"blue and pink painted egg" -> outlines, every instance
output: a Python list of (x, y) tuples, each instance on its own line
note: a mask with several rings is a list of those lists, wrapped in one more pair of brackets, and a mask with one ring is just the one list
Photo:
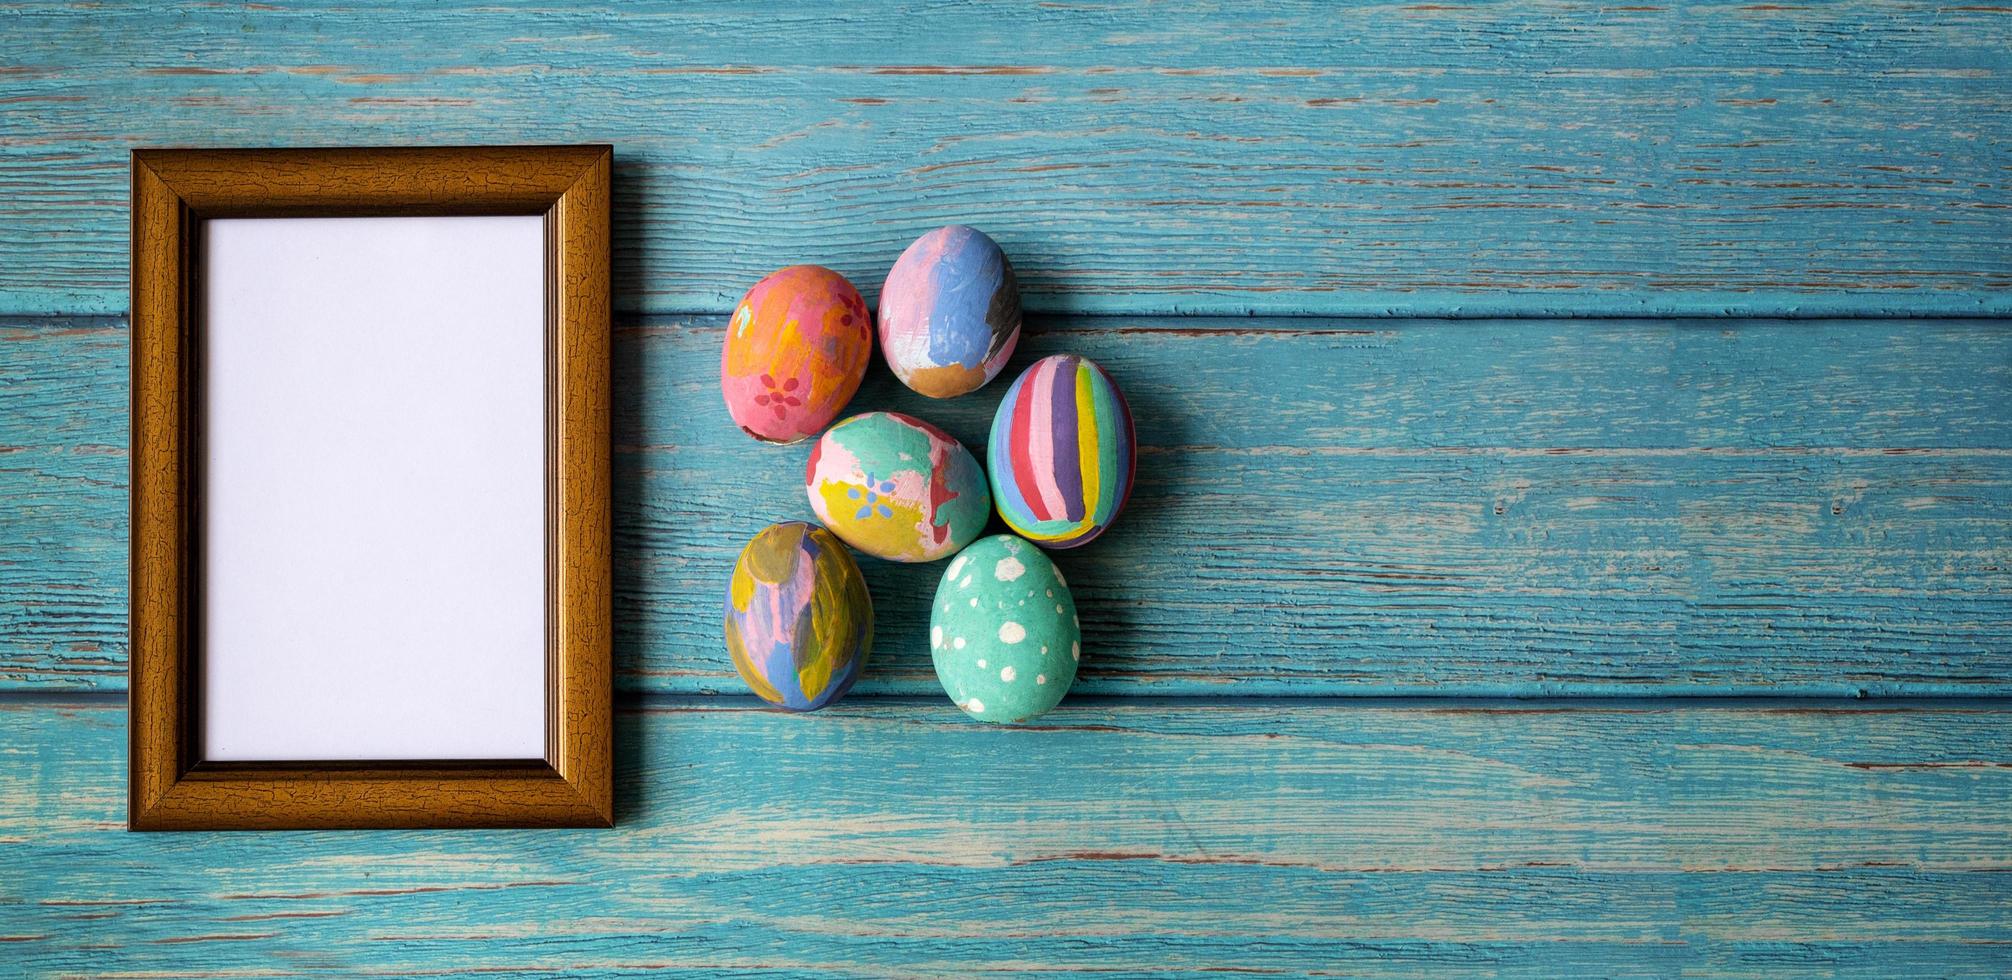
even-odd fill
[(763, 529), (743, 548), (731, 577), (724, 614), (725, 643), (738, 673), (756, 695), (768, 702), (791, 711), (813, 711), (841, 698), (857, 679), (870, 655), (874, 610), (861, 572), (843, 543), (828, 530), (803, 522), (784, 522)]
[(747, 291), (730, 318), (722, 353), (721, 382), (723, 396), (732, 419), (748, 435), (766, 442), (793, 443), (818, 433), (835, 418), (860, 387), (871, 353), (873, 336), (865, 303), (851, 283), (837, 273), (811, 264), (778, 269)]
[(977, 539), (990, 519), (991, 505), (984, 474), (975, 457), (958, 441), (933, 425), (900, 413), (871, 412), (846, 419), (826, 431), (815, 444), (806, 468), (806, 488), (813, 510), (825, 526), (859, 551), (892, 561), (923, 562), (948, 557)]
[(1136, 456), (1134, 423), (1124, 395), (1101, 367), (1078, 354), (1049, 356), (1030, 366), (1010, 387), (996, 413), (990, 434), (987, 463), (994, 504), (1005, 523), (1018, 534), (1047, 548), (1071, 548), (1090, 542), (1111, 525), (1127, 502), (1134, 480)]
[(886, 278), (878, 305), (881, 352), (898, 378), (911, 389), (932, 398), (949, 398), (977, 390), (998, 374), (1017, 345), (1023, 320), (1014, 270), (1001, 248), (989, 236), (969, 226), (955, 225), (934, 230), (918, 238), (902, 253)]

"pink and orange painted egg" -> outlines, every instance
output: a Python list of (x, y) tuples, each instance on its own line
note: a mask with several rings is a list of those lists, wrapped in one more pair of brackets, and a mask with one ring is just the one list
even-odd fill
[(843, 543), (828, 530), (803, 522), (785, 522), (766, 527), (744, 546), (731, 576), (724, 613), (725, 644), (738, 673), (753, 692), (767, 702), (792, 711), (814, 711), (842, 697), (856, 681), (869, 657), (873, 628), (873, 608), (862, 574)]
[(977, 229), (956, 225), (936, 229), (918, 238), (900, 256), (886, 278), (879, 302), (879, 330), (883, 355), (898, 378), (910, 388), (928, 397), (949, 398), (977, 390), (995, 377), (1012, 354), (1021, 334), (1022, 312), (1014, 270), (998, 243)]
[(721, 386), (728, 411), (736, 425), (755, 439), (775, 443), (794, 443), (816, 434), (832, 421), (855, 394), (863, 378), (874, 342), (864, 299), (847, 279), (828, 269), (808, 264), (780, 269), (758, 282), (740, 301), (730, 319), (722, 355)]
[(1122, 392), (1103, 369), (1088, 358), (1066, 354), (1047, 357), (1030, 366), (1008, 390), (993, 420), (986, 458), (993, 498), (1000, 516), (1013, 531), (1047, 548), (1070, 548), (1090, 542), (1111, 525), (1126, 503), (1133, 485), (1136, 457), (1134, 421)]
[(806, 470), (806, 487), (812, 508), (824, 525), (858, 550), (890, 561), (931, 562), (958, 552), (982, 534), (992, 512), (985, 476), (975, 457), (959, 441), (926, 422), (899, 413), (873, 412), (851, 417), (826, 430), (813, 449)]

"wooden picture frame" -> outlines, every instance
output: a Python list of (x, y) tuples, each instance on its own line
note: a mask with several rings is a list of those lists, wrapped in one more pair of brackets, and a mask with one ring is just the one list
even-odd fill
[[(611, 608), (609, 391), (611, 147), (597, 145), (537, 147), (225, 150), (143, 149), (132, 152), (131, 307), (130, 828), (136, 830), (612, 826)], [(218, 762), (202, 759), (199, 736), (203, 566), (199, 532), (204, 391), (201, 241), (206, 220), (223, 218), (435, 216), (542, 215), (545, 241), (544, 426), (545, 755), (544, 759), (354, 762)]]

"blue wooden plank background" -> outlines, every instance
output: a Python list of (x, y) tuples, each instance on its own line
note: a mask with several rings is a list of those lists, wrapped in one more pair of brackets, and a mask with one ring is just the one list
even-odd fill
[(2005, 164), (2012, 124), (2012, 20), (1999, 5), (1854, 1), (1808, 4), (1356, 3), (1010, 4), (889, 0), (791, 9), (756, 3), (306, 2), (260, 5), (200, 2), (6, 7), (5, 189), (0, 201), (0, 300), (6, 312), (118, 312), (124, 304), (125, 152), (132, 144), (287, 145), (387, 142), (606, 141), (618, 144), (618, 298), (631, 311), (721, 310), (769, 268), (812, 259), (859, 278), (870, 299), (891, 256), (927, 227), (967, 219), (992, 230), (1015, 260), (1036, 311), (1229, 313), (1931, 313), (2012, 311), (2012, 192)]
[[(33, 976), (377, 974), (937, 976), (1011, 970), (1053, 975), (2012, 976), (2012, 326), (2012, 62), (2012, 9), (1989, 4), (1151, 3), (369, 3), (301, 3), (21, 4), (0, 8), (0, 970)], [(124, 834), (126, 152), (133, 146), (579, 141), (617, 144), (616, 508), (619, 827), (602, 833)], [(944, 701), (928, 666), (921, 613), (934, 569), (866, 564), (882, 627), (870, 673), (839, 709), (806, 719), (760, 711), (732, 678), (715, 636), (716, 599), (737, 543), (767, 520), (801, 516), (802, 450), (751, 446), (725, 422), (714, 380), (722, 314), (768, 268), (816, 260), (851, 275), (868, 297), (910, 237), (950, 220), (987, 227), (1015, 259), (1032, 313), (1022, 355), (1078, 350), (1110, 366), (1140, 411), (1140, 486), (1130, 513), (1094, 547), (1060, 556), (1083, 608), (1086, 655), (1077, 697), (1026, 731), (977, 727)], [(857, 404), (919, 413), (978, 446), (999, 390), (941, 404), (908, 394), (877, 364)]]
[[(1086, 693), (1253, 694), (2012, 694), (2012, 365), (2012, 334), (1999, 321), (1561, 321), (1269, 320), (1036, 317), (1014, 367), (1061, 349), (1090, 354), (1114, 372), (1137, 408), (1143, 457), (1126, 533), (1058, 558), (1078, 595), (1091, 650), (1080, 684)], [(811, 517), (799, 482), (808, 447), (755, 447), (729, 422), (716, 391), (722, 316), (624, 321), (615, 343), (619, 683), (641, 693), (741, 692), (717, 636), (716, 605), (738, 546), (769, 520)], [(0, 491), (13, 499), (23, 560), (0, 567), (0, 686), (116, 689), (124, 683), (125, 328), (106, 318), (0, 320), (12, 364)], [(861, 694), (936, 695), (925, 615), (940, 567), (865, 563), (877, 602), (877, 659)], [(1003, 385), (948, 403), (921, 399), (876, 366), (858, 404), (914, 412), (980, 447)]]
[(221, 976), (373, 970), (388, 974), (793, 974), (961, 976), (1001, 970), (1151, 976), (1339, 973), (1364, 976), (1989, 976), (2004, 970), (2012, 881), (2001, 863), (2012, 836), (2001, 812), (2012, 782), (2012, 732), (1996, 711), (1949, 705), (1912, 711), (1603, 704), (1357, 703), (1078, 704), (1024, 731), (975, 726), (938, 707), (850, 701), (813, 722), (708, 699), (620, 713), (617, 831), (123, 835), (122, 706), (115, 701), (0, 706), (0, 826), (13, 867), (5, 934), (17, 963), (50, 976), (119, 971)]

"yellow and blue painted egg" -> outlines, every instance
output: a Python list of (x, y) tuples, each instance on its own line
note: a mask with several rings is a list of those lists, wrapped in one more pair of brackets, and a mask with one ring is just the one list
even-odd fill
[(1122, 392), (1099, 365), (1076, 354), (1050, 355), (1030, 366), (1010, 387), (996, 413), (990, 433), (987, 460), (993, 500), (1001, 517), (1013, 531), (1047, 548), (1071, 548), (1090, 542), (1112, 524), (1126, 503), (1133, 487), (1136, 460), (1133, 418)]
[(868, 658), (872, 640), (873, 608), (862, 574), (843, 543), (828, 530), (802, 521), (774, 524), (755, 535), (742, 550), (730, 580), (724, 618), (725, 644), (739, 674), (757, 696), (790, 711), (813, 711), (842, 697), (858, 678)]
[(722, 353), (721, 384), (725, 403), (735, 424), (755, 439), (775, 443), (793, 443), (816, 434), (832, 421), (855, 394), (863, 378), (872, 350), (872, 331), (864, 301), (851, 283), (837, 273), (812, 264), (778, 269), (747, 291), (731, 315)]
[(894, 374), (910, 388), (929, 397), (949, 398), (977, 390), (997, 375), (1013, 352), (1021, 333), (1022, 315), (1016, 279), (1010, 262), (995, 241), (977, 229), (955, 224), (922, 235), (901, 254), (885, 280), (879, 302), (879, 330), (883, 354)]
[(851, 417), (828, 429), (814, 446), (806, 468), (806, 489), (814, 512), (827, 528), (858, 550), (885, 559), (904, 562), (934, 561), (959, 551), (981, 535), (992, 511), (984, 473), (974, 456), (955, 439), (931, 424), (899, 413), (873, 412)]
[(977, 541), (951, 561), (940, 581), (932, 604), (930, 642), (933, 665), (946, 694), (970, 716), (987, 722), (1019, 723), (1038, 717), (1056, 706), (1074, 682), (1082, 650), (1076, 608), (1063, 575), (1046, 554), (1013, 535), (995, 535)]

